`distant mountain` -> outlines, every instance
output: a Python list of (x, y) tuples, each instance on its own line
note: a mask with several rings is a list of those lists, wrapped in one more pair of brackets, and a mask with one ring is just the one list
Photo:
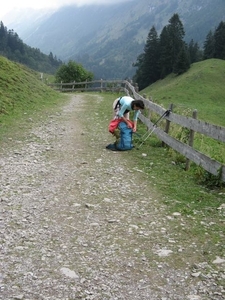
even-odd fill
[(47, 54), (51, 52), (63, 61), (74, 60), (83, 64), (84, 67), (93, 72), (97, 78), (111, 79), (114, 78), (125, 78), (132, 77), (135, 72), (135, 68), (131, 65), (136, 61), (137, 56), (142, 53), (147, 36), (152, 26), (155, 26), (159, 34), (174, 13), (178, 13), (185, 29), (185, 39), (188, 43), (192, 39), (197, 42), (202, 46), (209, 31), (214, 29), (218, 26), (219, 22), (225, 20), (225, 0), (188, 0), (140, 0), (138, 1), (131, 1), (109, 5), (87, 5), (79, 7), (75, 6), (66, 6), (56, 11), (40, 12), (40, 14), (32, 14), (28, 20), (27, 14), (19, 18), (15, 16), (6, 26), (14, 29), (26, 44), (33, 47), (38, 48), (43, 52)]

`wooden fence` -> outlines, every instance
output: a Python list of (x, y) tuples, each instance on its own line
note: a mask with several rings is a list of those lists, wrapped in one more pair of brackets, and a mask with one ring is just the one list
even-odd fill
[(126, 87), (127, 81), (115, 80), (113, 81), (98, 80), (94, 81), (76, 82), (75, 81), (70, 83), (56, 83), (48, 84), (49, 86), (58, 91), (63, 92), (74, 92), (79, 91), (83, 92), (96, 91), (100, 91), (119, 92), (124, 91)]
[[(197, 120), (195, 116), (189, 117), (176, 114), (171, 111), (165, 118), (167, 121), (166, 130), (163, 130), (158, 127), (155, 128), (154, 132), (161, 141), (182, 155), (187, 158), (186, 167), (187, 170), (189, 165), (189, 160), (193, 162), (215, 176), (220, 176), (220, 179), (225, 182), (225, 165), (209, 157), (193, 148), (193, 137), (195, 132), (197, 132), (224, 143), (225, 141), (225, 127), (213, 125), (203, 121)], [(146, 108), (160, 116), (165, 113), (166, 109), (146, 99), (138, 93), (138, 88), (133, 86), (130, 82), (124, 80), (108, 81), (99, 80), (99, 81), (76, 83), (61, 83), (49, 85), (57, 90), (66, 92), (71, 91), (100, 91), (123, 92), (137, 100), (139, 99), (143, 100)], [(190, 130), (190, 136), (192, 137), (188, 145), (176, 139), (169, 135), (169, 123), (172, 122)], [(154, 125), (150, 120), (141, 113), (138, 118), (147, 126), (148, 130), (152, 130)]]

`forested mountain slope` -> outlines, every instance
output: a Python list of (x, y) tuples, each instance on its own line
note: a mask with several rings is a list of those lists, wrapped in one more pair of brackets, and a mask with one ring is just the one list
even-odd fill
[(73, 59), (81, 63), (99, 78), (121, 78), (130, 77), (134, 74), (135, 70), (132, 65), (136, 60), (137, 56), (142, 52), (150, 28), (154, 25), (159, 33), (174, 13), (178, 13), (183, 23), (186, 35), (184, 39), (188, 42), (192, 39), (202, 45), (209, 31), (215, 29), (219, 22), (225, 19), (225, 2), (222, 0), (200, 0), (196, 2), (196, 0), (184, 1), (186, 0), (142, 0), (124, 2), (120, 4), (106, 5), (66, 6), (51, 14), (36, 16), (36, 18), (32, 18), (32, 23), (24, 17), (20, 22), (13, 21), (6, 25), (12, 27), (27, 44), (38, 48), (45, 53), (53, 52), (58, 57), (63, 60)]

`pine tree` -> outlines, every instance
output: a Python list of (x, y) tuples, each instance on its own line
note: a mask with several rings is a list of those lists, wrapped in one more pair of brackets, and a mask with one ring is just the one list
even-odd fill
[(7, 26), (5, 28), (3, 22), (0, 22), (0, 55), (7, 57), (10, 60), (22, 63), (32, 69), (43, 72), (53, 74), (60, 65), (62, 65), (62, 61), (56, 59), (56, 57), (54, 58), (52, 53), (48, 56), (44, 54), (38, 49), (33, 48), (23, 43), (23, 42), (19, 37), (17, 33), (12, 30), (7, 30)]
[(206, 39), (204, 43), (204, 47), (203, 58), (205, 59), (209, 59), (214, 57), (215, 49), (215, 40), (213, 32), (210, 30), (206, 37)]
[(137, 60), (134, 66), (137, 67), (136, 73), (133, 79), (134, 81), (138, 83), (140, 89), (142, 89), (159, 79), (160, 70), (159, 67), (159, 54), (160, 56), (159, 47), (159, 40), (157, 32), (154, 26), (150, 29), (144, 49), (144, 53), (138, 56)]
[[(137, 69), (135, 76), (132, 78), (138, 83), (140, 90), (161, 78), (162, 79), (171, 73), (176, 71), (176, 74), (181, 74), (187, 70), (190, 66), (190, 61), (188, 48), (183, 39), (185, 34), (182, 22), (180, 20), (178, 14), (174, 14), (169, 21), (169, 24), (163, 28), (159, 38), (154, 25), (149, 32), (144, 51), (137, 59), (137, 61), (134, 65)], [(192, 59), (196, 61), (198, 60), (197, 55), (200, 57), (199, 49), (197, 44), (192, 43), (193, 49), (192, 48), (193, 54)]]
[(163, 29), (160, 36), (160, 50), (161, 72), (161, 78), (163, 78), (174, 71), (174, 67), (178, 56), (184, 44), (184, 43), (183, 39), (185, 34), (182, 22), (180, 21), (179, 16), (178, 14), (174, 14), (169, 21), (169, 24), (165, 27)]
[(215, 46), (215, 50), (214, 57), (216, 58), (223, 59), (224, 61), (225, 57), (225, 22), (223, 22), (221, 21), (219, 25), (216, 29), (214, 34)]
[(174, 14), (170, 20), (169, 21), (168, 30), (170, 41), (170, 54), (171, 66), (171, 70), (172, 72), (177, 59), (177, 57), (183, 47), (183, 43), (184, 45), (183, 39), (185, 34), (182, 22), (180, 21), (179, 16), (178, 14)]
[(165, 26), (162, 30), (161, 34), (160, 35), (160, 40), (159, 44), (160, 52), (160, 78), (162, 79), (172, 72), (170, 54), (170, 39), (168, 31), (168, 26)]
[(159, 49), (159, 40), (157, 32), (154, 26), (150, 29), (144, 50), (144, 56), (142, 69), (144, 80), (143, 85), (147, 86), (159, 79), (159, 54), (160, 56)]
[(174, 65), (174, 73), (178, 75), (180, 75), (186, 72), (190, 67), (190, 62), (189, 53), (186, 45), (184, 43), (183, 46), (180, 51), (177, 57), (176, 61)]
[(144, 87), (145, 87), (143, 83), (144, 79), (143, 71), (144, 59), (144, 53), (141, 53), (137, 58), (136, 62), (132, 65), (135, 67), (137, 67), (135, 75), (133, 77), (133, 81), (137, 83), (139, 87), (140, 90), (144, 89)]
[(202, 55), (203, 57), (202, 51), (201, 51), (197, 42), (195, 43), (194, 44), (194, 40), (192, 39), (189, 44), (188, 46), (188, 50), (190, 59), (190, 63), (194, 63), (199, 61), (202, 60)]
[(0, 27), (0, 52), (1, 50), (4, 54), (4, 50), (5, 52), (7, 48), (7, 28), (3, 26), (5, 25), (3, 23), (1, 20)]

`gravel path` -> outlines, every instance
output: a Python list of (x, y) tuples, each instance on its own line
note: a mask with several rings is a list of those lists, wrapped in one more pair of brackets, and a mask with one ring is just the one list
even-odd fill
[[(207, 262), (198, 261), (198, 243), (189, 245), (182, 238), (182, 226), (185, 227), (185, 222), (179, 214), (168, 215), (159, 195), (151, 187), (145, 174), (134, 167), (130, 168), (126, 153), (107, 151), (104, 146), (110, 141), (110, 137), (96, 114), (90, 117), (90, 122), (95, 120), (96, 127), (90, 131), (83, 127), (82, 114), (85, 110), (85, 95), (75, 95), (67, 102), (60, 113), (54, 113), (38, 124), (34, 124), (27, 134), (25, 140), (10, 140), (7, 149), (2, 149), (0, 155), (0, 299), (9, 300), (13, 299), (30, 300), (66, 300), (79, 299), (114, 300), (118, 299), (135, 300), (186, 300), (210, 299), (217, 300), (225, 299), (224, 287), (219, 283), (224, 277), (224, 271), (212, 268)], [(222, 269), (224, 261), (217, 261)], [(95, 136), (96, 128), (101, 134)]]

